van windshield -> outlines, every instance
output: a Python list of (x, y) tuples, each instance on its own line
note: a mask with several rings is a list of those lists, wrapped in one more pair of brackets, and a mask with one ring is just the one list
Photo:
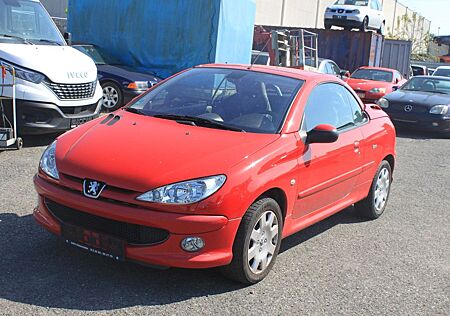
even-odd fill
[(32, 44), (41, 45), (65, 45), (64, 40), (49, 15), (40, 2), (27, 0), (0, 0), (0, 43)]
[(335, 5), (346, 5), (363, 6), (368, 6), (368, 4), (369, 0), (340, 0), (336, 1)]

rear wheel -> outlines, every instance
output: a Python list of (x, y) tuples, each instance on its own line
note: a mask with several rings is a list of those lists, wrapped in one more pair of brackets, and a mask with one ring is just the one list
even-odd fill
[(283, 221), (280, 207), (276, 201), (271, 198), (263, 197), (251, 205), (243, 217), (233, 245), (233, 257), (232, 261), (228, 266), (222, 267), (222, 273), (229, 278), (245, 284), (254, 284), (262, 280), (267, 276), (274, 264), (280, 248)]
[(349, 31), (353, 30), (351, 29), (353, 28), (348, 26), (343, 28), (345, 29), (343, 30)]
[(332, 25), (328, 23), (325, 23), (325, 29), (331, 29)]
[(380, 217), (384, 212), (389, 198), (392, 178), (392, 169), (389, 163), (385, 159), (380, 165), (374, 178), (372, 184), (369, 194), (365, 199), (355, 204), (355, 208), (365, 217), (369, 219), (376, 219)]
[(383, 22), (380, 27), (377, 31), (378, 34), (383, 35), (384, 35), (385, 25), (385, 23)]

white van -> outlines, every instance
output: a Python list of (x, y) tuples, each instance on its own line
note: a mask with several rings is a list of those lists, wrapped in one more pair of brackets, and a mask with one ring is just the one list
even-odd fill
[[(94, 118), (98, 117), (101, 107), (102, 90), (97, 79), (97, 67), (89, 57), (67, 45), (63, 37), (45, 9), (38, 0), (0, 0), (0, 63), (12, 66), (16, 69), (16, 97), (18, 129), (21, 134), (36, 134), (55, 133), (68, 130)], [(3, 99), (3, 107), (10, 116), (11, 109)], [(4, 96), (11, 96), (11, 90), (4, 89), (0, 94)]]

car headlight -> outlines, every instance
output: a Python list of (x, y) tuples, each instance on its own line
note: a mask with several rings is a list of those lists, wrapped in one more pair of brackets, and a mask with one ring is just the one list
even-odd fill
[(40, 169), (49, 176), (55, 179), (59, 179), (59, 175), (56, 164), (56, 155), (55, 157), (56, 149), (56, 141), (54, 141), (51, 145), (47, 147), (42, 156), (40, 162)]
[(170, 204), (190, 204), (198, 202), (210, 196), (216, 192), (222, 187), (226, 180), (226, 175), (217, 175), (219, 176), (214, 176), (176, 183), (161, 187), (147, 192), (137, 197), (137, 200), (147, 202)]
[(356, 9), (351, 12), (355, 14), (360, 14), (360, 10)]
[(40, 84), (45, 78), (46, 77), (42, 74), (14, 65), (8, 63), (3, 61), (0, 61), (0, 65), (5, 65), (14, 68), (16, 77), (23, 80), (31, 82), (36, 84)]
[(388, 100), (384, 98), (380, 98), (377, 102), (378, 105), (382, 108), (389, 108), (389, 102)]
[(386, 93), (386, 88), (374, 88), (369, 91), (371, 93)]
[(136, 82), (132, 82), (126, 86), (130, 89), (137, 90), (147, 90), (149, 87), (149, 83), (146, 81), (134, 81)]
[(431, 108), (429, 112), (431, 114), (444, 115), (450, 112), (449, 109), (449, 105), (436, 105)]
[(326, 8), (326, 13), (330, 13), (331, 12), (331, 8)]

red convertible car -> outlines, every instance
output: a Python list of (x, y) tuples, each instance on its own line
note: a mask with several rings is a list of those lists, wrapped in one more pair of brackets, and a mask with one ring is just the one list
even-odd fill
[(353, 205), (368, 219), (378, 218), (385, 210), (390, 190), (395, 160), (395, 130), (388, 116), (377, 105), (364, 105), (353, 91), (342, 81), (334, 76), (266, 66), (218, 65), (203, 65), (180, 73), (158, 84), (126, 107), (62, 135), (46, 149), (41, 159), (39, 171), (33, 180), (40, 199), (33, 215), (37, 222), (73, 246), (116, 260), (126, 260), (164, 267), (202, 268), (220, 267), (226, 276), (247, 284), (257, 283), (268, 274), (275, 262), (282, 239)]
[(386, 68), (374, 67), (360, 67), (346, 80), (347, 84), (357, 93), (364, 103), (376, 103), (379, 99), (392, 92), (398, 87), (405, 83), (406, 81), (400, 73), (396, 70)]

